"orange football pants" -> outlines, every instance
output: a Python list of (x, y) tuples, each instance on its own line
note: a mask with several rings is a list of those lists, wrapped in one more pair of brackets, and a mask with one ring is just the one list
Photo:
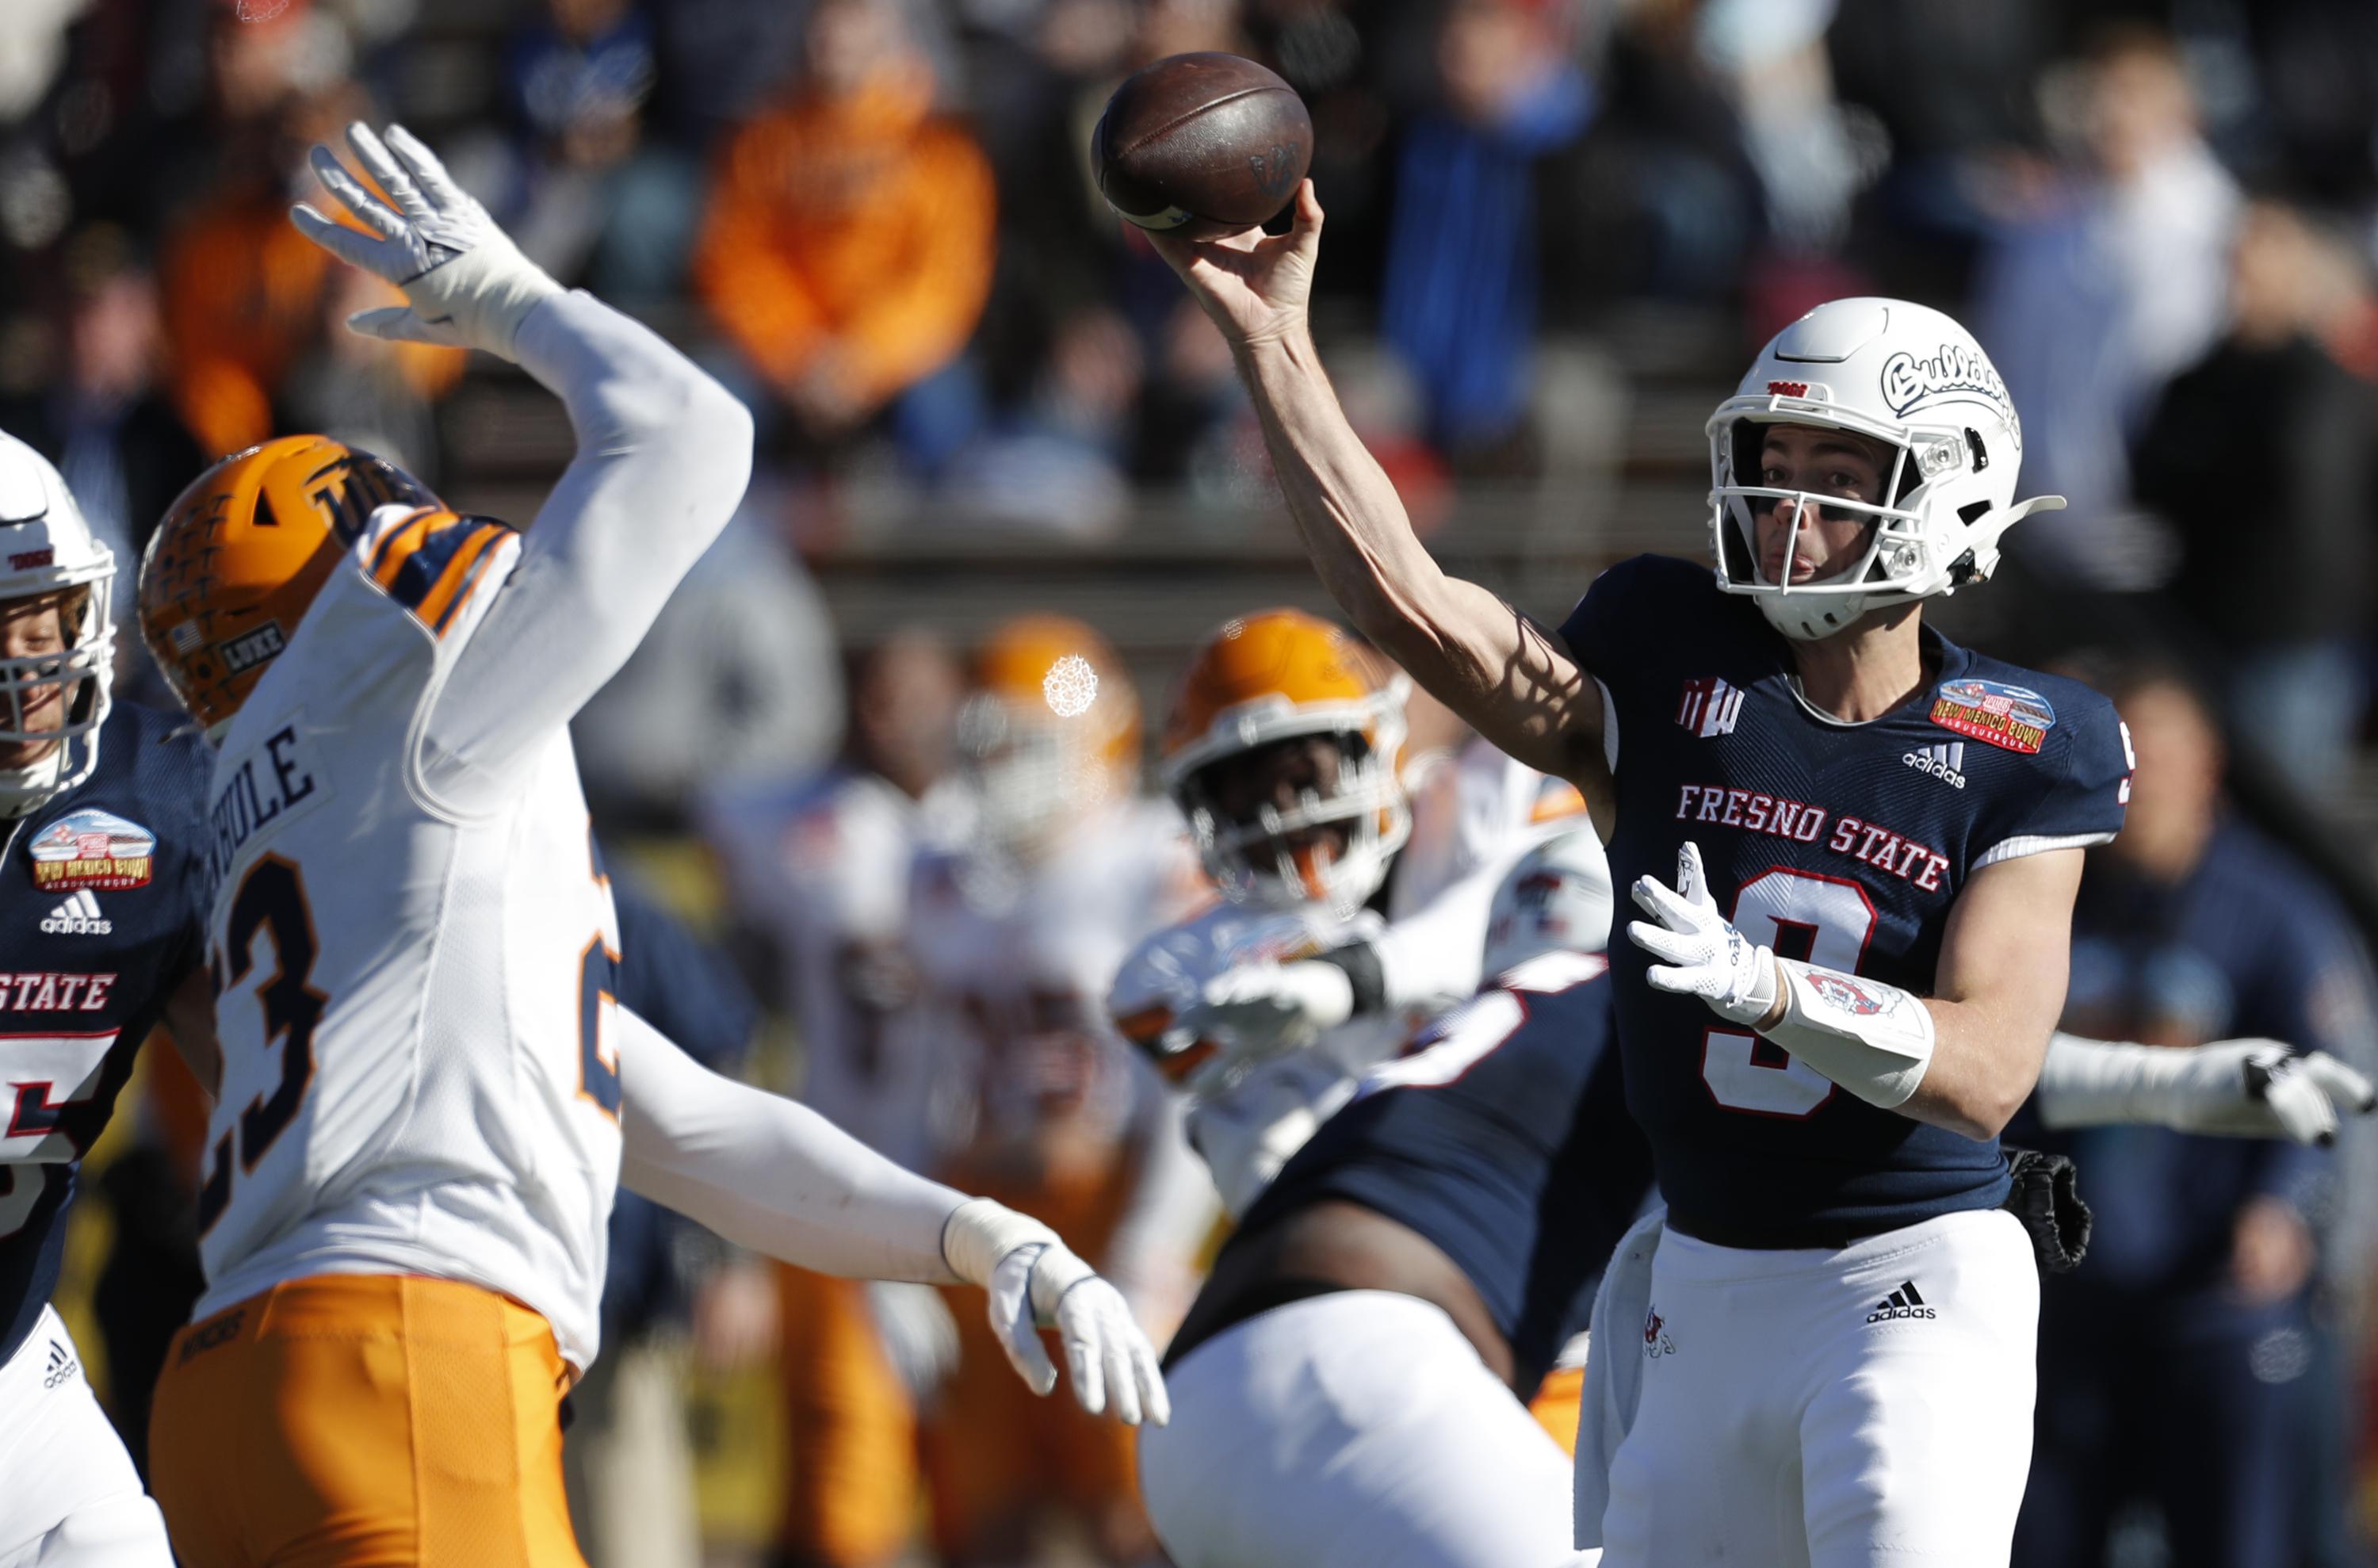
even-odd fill
[[(1085, 1522), (1098, 1539), (1152, 1538), (1138, 1501), (1134, 1429), (1082, 1411), (1063, 1381), (1048, 1397), (1037, 1396), (1018, 1379), (988, 1320), (984, 1292), (975, 1286), (952, 1286), (946, 1297), (960, 1331), (958, 1367), (920, 1425), (926, 1474), (933, 1506), (935, 1542), (944, 1557), (966, 1562), (1007, 1553), (1034, 1514), (1053, 1505)], [(961, 1190), (985, 1195), (1039, 1219), (1096, 1266), (1121, 1217), (1124, 1188), (1111, 1166), (1018, 1181), (993, 1165), (957, 1167), (947, 1178)], [(1053, 1361), (1063, 1369), (1064, 1358), (1052, 1333), (1043, 1333)]]
[(914, 1404), (882, 1347), (862, 1284), (779, 1264), (780, 1353), (791, 1465), (780, 1542), (794, 1561), (839, 1568), (871, 1568), (896, 1559), (916, 1531), (921, 1494)]
[(1583, 1367), (1553, 1370), (1544, 1377), (1529, 1406), (1531, 1415), (1574, 1461), (1585, 1372)]
[(286, 1282), (180, 1331), (158, 1385), (150, 1430), (151, 1484), (183, 1568), (585, 1568), (568, 1519), (558, 1408), (569, 1377), (546, 1320), (505, 1297), (457, 1282), (406, 1275), (323, 1275)]

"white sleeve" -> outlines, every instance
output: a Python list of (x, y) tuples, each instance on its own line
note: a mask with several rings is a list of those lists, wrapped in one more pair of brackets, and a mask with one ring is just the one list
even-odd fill
[(749, 480), (752, 445), (751, 415), (738, 400), (650, 330), (580, 291), (542, 302), (523, 321), (515, 343), (520, 363), (565, 403), (576, 439), (576, 454), (522, 540), (517, 566), (477, 615), (429, 713), (423, 759), (425, 778), (444, 798), (490, 786), (510, 765), (534, 754), (626, 661), (680, 581), (727, 525)]
[(1499, 852), (1484, 859), (1423, 906), (1393, 923), (1373, 943), (1380, 963), (1384, 1005), (1389, 1010), (1446, 1005), (1473, 994), (1481, 983), (1486, 930), (1495, 892), (1509, 871), (1535, 840), (1524, 833), (1507, 838)]
[(807, 1107), (713, 1073), (688, 1057), (675, 1043), (623, 1006), (618, 1011), (616, 1034), (622, 1090), (623, 1186), (704, 1224), (731, 1242), (812, 1271), (847, 1277), (953, 1283), (960, 1278), (943, 1254), (944, 1226), (966, 1195), (912, 1174), (856, 1140)]

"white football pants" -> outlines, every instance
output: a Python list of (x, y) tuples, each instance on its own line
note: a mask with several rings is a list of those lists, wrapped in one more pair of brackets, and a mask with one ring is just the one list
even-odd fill
[(144, 1492), (128, 1455), (83, 1378), (79, 1355), (55, 1310), (45, 1307), (31, 1333), (0, 1370), (0, 1568), (172, 1568), (173, 1561), (161, 1512)]
[(1179, 1568), (1582, 1568), (1598, 1558), (1570, 1545), (1570, 1462), (1439, 1309), (1399, 1293), (1351, 1290), (1308, 1298), (1252, 1317), (1197, 1346), (1167, 1375), (1173, 1408), (1169, 1426), (1141, 1428), (1137, 1458), (1143, 1498), (1159, 1537)]
[(1664, 1568), (1676, 1563), (1738, 1562), (1770, 1568), (2007, 1568), (2032, 1444), (2039, 1286), (2031, 1242), (2012, 1213), (1993, 1210), (1949, 1214), (1832, 1251), (1756, 1251), (1716, 1247), (1668, 1228), (1651, 1257), (1648, 1309), (1639, 1324), (1594, 1323), (1594, 1354), (1641, 1357), (1639, 1405), (1612, 1460), (1603, 1527), (1603, 1568)]

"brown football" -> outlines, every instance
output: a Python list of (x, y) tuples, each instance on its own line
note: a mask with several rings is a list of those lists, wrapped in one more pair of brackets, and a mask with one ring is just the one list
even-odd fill
[(1122, 216), (1143, 228), (1194, 238), (1209, 238), (1262, 224), (1288, 205), (1310, 164), (1313, 139), (1311, 118), (1297, 93), (1279, 76), (1255, 62), (1230, 54), (1207, 52), (1177, 54), (1156, 62), (1126, 79), (1112, 94), (1092, 137), (1093, 174), (1101, 195)]

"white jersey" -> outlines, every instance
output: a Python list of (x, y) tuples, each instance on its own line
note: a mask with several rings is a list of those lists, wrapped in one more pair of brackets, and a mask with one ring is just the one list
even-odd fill
[[(1344, 1104), (1363, 1072), (1398, 1049), (1415, 1019), (1393, 1012), (1356, 1018), (1322, 1033), (1303, 1050), (1270, 1057), (1193, 1087), (1185, 1115), (1188, 1141), (1205, 1162), (1231, 1217), (1237, 1220), (1319, 1124)], [(1117, 1026), (1129, 1035), (1164, 1027), (1195, 1003), (1207, 981), (1246, 963), (1294, 961), (1351, 942), (1376, 940), (1386, 930), (1382, 920), (1367, 909), (1343, 920), (1318, 903), (1267, 911), (1224, 901), (1146, 941), (1124, 960), (1108, 997)]]
[(1409, 779), (1413, 829), (1398, 857), (1396, 874), (1389, 886), (1388, 918), (1399, 923), (1435, 899), (1446, 888), (1490, 866), (1506, 867), (1542, 837), (1579, 824), (1587, 807), (1576, 786), (1516, 761), (1482, 738), (1473, 737), (1452, 753), (1436, 754), (1415, 779)]
[(940, 1038), (958, 1053), (943, 1072), (942, 1121), (960, 1141), (984, 1128), (1001, 1134), (1024, 1130), (1041, 1098), (1088, 1099), (1091, 1111), (1117, 1133), (1142, 1110), (1147, 1094), (1131, 1055), (1109, 1026), (1101, 998), (1131, 945), (1176, 915), (1195, 894), (1195, 862), (1178, 814), (1167, 802), (1133, 799), (1074, 826), (1050, 856), (1027, 867), (977, 849), (929, 850), (919, 857), (912, 874), (907, 939)]
[(917, 997), (917, 979), (905, 948), (911, 868), (925, 849), (954, 840), (965, 816), (962, 790), (944, 783), (914, 799), (879, 775), (847, 766), (835, 768), (785, 799), (717, 801), (709, 813), (708, 833), (743, 913), (772, 938), (791, 989), (803, 1046), (799, 1098), (870, 1147), (915, 1171), (929, 1164), (928, 1111), (934, 1065), (931, 1031)]
[[(1196, 1002), (1207, 982), (1242, 964), (1291, 962), (1356, 942), (1371, 944), (1379, 958), (1385, 1006), (1325, 1031), (1300, 1050), (1192, 1079), (1186, 1128), (1234, 1219), (1241, 1215), (1320, 1124), (1347, 1102), (1365, 1071), (1399, 1051), (1416, 1027), (1476, 992), (1492, 897), (1508, 868), (1538, 838), (1582, 806), (1573, 789), (1511, 760), (1482, 741), (1431, 770), (1413, 794), (1414, 832), (1390, 869), (1387, 903), (1397, 918), (1390, 922), (1366, 909), (1343, 919), (1318, 903), (1272, 910), (1222, 903), (1147, 941), (1124, 961), (1108, 1002), (1124, 1033), (1152, 1039)], [(1212, 1058), (1230, 1060), (1231, 1043), (1217, 1040)]]
[(522, 363), (567, 400), (582, 452), (525, 537), (492, 521), (383, 508), (330, 577), (223, 736), (213, 779), (216, 890), (209, 921), (223, 1067), (202, 1206), (203, 1317), (288, 1278), (335, 1272), (415, 1272), (468, 1282), (517, 1298), (547, 1318), (562, 1355), (582, 1369), (595, 1356), (606, 1225), (619, 1166), (622, 1090), (609, 1033), (619, 934), (592, 839), (566, 722), (633, 646), (670, 588), (730, 515), (749, 465), (748, 416), (657, 338), (581, 294), (539, 305), (518, 336)]
[(912, 886), (908, 937), (941, 1058), (936, 1123), (946, 1151), (998, 1159), (1003, 1148), (1031, 1146), (1056, 1117), (1068, 1137), (1111, 1147), (1122, 1164), (1111, 1178), (1121, 1194), (1115, 1227), (1095, 1260), (1153, 1334), (1168, 1333), (1195, 1292), (1195, 1250), (1212, 1226), (1213, 1188), (1181, 1139), (1179, 1109), (1151, 1069), (1111, 1027), (1103, 999), (1132, 944), (1177, 917), (1205, 892), (1183, 821), (1168, 802), (1133, 799), (1073, 826), (1052, 855), (1027, 869), (980, 852), (931, 850), (919, 857)]

